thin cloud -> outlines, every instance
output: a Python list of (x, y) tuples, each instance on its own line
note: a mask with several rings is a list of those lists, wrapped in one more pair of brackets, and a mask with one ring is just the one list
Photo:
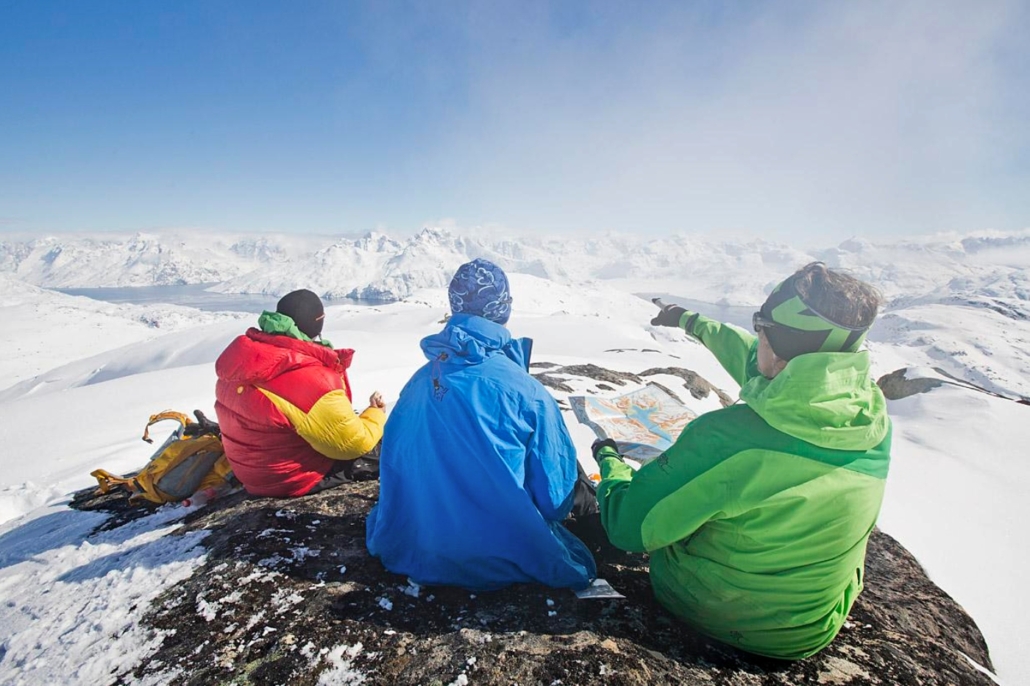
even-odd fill
[(1030, 14), (1023, 3), (817, 3), (785, 12), (773, 7), (713, 19), (700, 11), (680, 10), (618, 27), (615, 13), (592, 32), (556, 38), (546, 21), (522, 18), (503, 42), (504, 31), (487, 16), (476, 48), (470, 111), (447, 145), (473, 170), (481, 217), (545, 229), (588, 226), (648, 230), (743, 228), (786, 235), (873, 233), (1030, 225), (1030, 196), (1010, 180), (1030, 181), (1027, 101), (1013, 98), (1012, 91), (1030, 92), (1025, 70), (1027, 48), (1017, 27), (1029, 25)]

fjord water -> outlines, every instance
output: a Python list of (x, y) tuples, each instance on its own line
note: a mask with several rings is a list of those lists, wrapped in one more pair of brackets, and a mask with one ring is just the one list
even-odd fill
[[(217, 312), (233, 311), (259, 313), (265, 310), (274, 310), (279, 297), (274, 295), (221, 293), (208, 290), (212, 284), (192, 284), (190, 285), (93, 288), (75, 288), (55, 289), (62, 293), (75, 296), (82, 296), (97, 300), (114, 303), (145, 304), (170, 304), (191, 307), (204, 311)], [(378, 302), (350, 299), (328, 300), (326, 304), (344, 304), (369, 306), (383, 304)]]

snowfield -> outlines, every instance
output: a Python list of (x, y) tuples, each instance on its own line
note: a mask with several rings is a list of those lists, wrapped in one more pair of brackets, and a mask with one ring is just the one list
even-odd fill
[[(447, 280), (458, 264), (473, 256), (486, 256), (508, 268), (512, 283), (514, 335), (534, 338), (534, 362), (597, 365), (630, 373), (661, 366), (687, 366), (735, 397), (736, 388), (711, 355), (680, 332), (649, 326), (655, 307), (632, 293), (662, 292), (725, 305), (758, 305), (773, 284), (812, 258), (848, 268), (879, 286), (891, 301), (869, 340), (877, 376), (901, 367), (935, 367), (1002, 395), (1030, 395), (1030, 233), (941, 236), (882, 244), (853, 240), (829, 249), (798, 250), (762, 242), (718, 243), (684, 237), (644, 240), (615, 236), (587, 239), (488, 240), (431, 228), (404, 242), (377, 234), (354, 238), (145, 236), (69, 237), (0, 242), (0, 337), (5, 353), (0, 363), (0, 590), (0, 683), (102, 683), (127, 674), (160, 638), (137, 630), (134, 620), (145, 603), (204, 561), (201, 537), (167, 537), (186, 510), (176, 506), (86, 539), (103, 517), (68, 509), (69, 493), (92, 484), (91, 469), (127, 472), (142, 465), (152, 449), (138, 439), (149, 414), (165, 409), (213, 411), (214, 360), (229, 341), (257, 319), (253, 314), (207, 312), (174, 305), (116, 305), (46, 290), (50, 288), (217, 282), (218, 291), (268, 292), (270, 309), (279, 293), (305, 286), (330, 296), (389, 300), (371, 308), (334, 300), (326, 313), (326, 338), (357, 351), (351, 373), (356, 406), (378, 389), (391, 405), (408, 377), (424, 361), (417, 341), (441, 328)], [(970, 612), (988, 641), (1002, 684), (1030, 683), (1025, 622), (1030, 606), (1022, 581), (1030, 560), (1026, 545), (1030, 484), (1026, 435), (1030, 407), (951, 385), (925, 394), (890, 403), (895, 424), (893, 462), (879, 525), (914, 553), (934, 580)], [(593, 469), (588, 447), (594, 434), (566, 416), (585, 467)], [(332, 657), (342, 674), (358, 646), (342, 646)], [(699, 413), (716, 408), (716, 402), (685, 397)], [(660, 383), (680, 390), (672, 376)]]

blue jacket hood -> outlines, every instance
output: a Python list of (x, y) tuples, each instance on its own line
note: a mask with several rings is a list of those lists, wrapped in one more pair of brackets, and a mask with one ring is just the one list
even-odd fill
[(422, 339), (421, 347), (428, 360), (432, 362), (444, 362), (461, 365), (478, 365), (494, 355), (503, 355), (517, 364), (524, 370), (528, 370), (532, 348), (532, 340), (528, 338), (513, 339), (508, 328), (479, 316), (466, 314), (454, 314), (442, 331)]

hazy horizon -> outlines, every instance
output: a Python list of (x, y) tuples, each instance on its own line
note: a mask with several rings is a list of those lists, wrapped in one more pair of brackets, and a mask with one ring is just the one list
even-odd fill
[(0, 10), (0, 231), (5, 234), (169, 232), (180, 231), (349, 235), (375, 230), (401, 237), (441, 224), (459, 232), (578, 235), (589, 232), (760, 238), (806, 244), (1030, 227), (1030, 45), (1030, 6), (1015, 0), (985, 2), (753, 3), (653, 3), (644, 7), (610, 3), (387, 3), (238, 4), (221, 2), (7, 5)]

